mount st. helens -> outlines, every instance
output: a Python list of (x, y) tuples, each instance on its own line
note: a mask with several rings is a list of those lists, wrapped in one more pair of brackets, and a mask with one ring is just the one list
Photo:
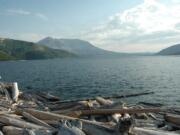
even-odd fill
[(117, 56), (126, 55), (126, 53), (120, 53), (104, 50), (94, 46), (90, 42), (78, 39), (58, 39), (50, 37), (46, 37), (38, 42), (38, 44), (44, 45), (51, 48), (56, 49), (60, 49), (79, 55), (77, 56), (86, 57), (96, 57)]

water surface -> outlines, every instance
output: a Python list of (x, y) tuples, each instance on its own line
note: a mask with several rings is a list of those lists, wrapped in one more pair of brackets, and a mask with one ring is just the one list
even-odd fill
[(110, 95), (117, 95), (132, 93), (137, 92), (150, 91), (154, 91), (156, 94), (132, 98), (127, 99), (130, 102), (138, 101), (155, 102), (164, 103), (164, 104), (173, 106), (180, 105), (180, 57), (176, 56), (137, 56), (135, 57), (126, 57), (103, 59), (65, 59), (43, 60), (21, 61), (16, 61), (0, 62), (0, 74), (2, 77), (2, 81), (14, 82), (15, 81), (19, 83), (19, 87), (24, 91), (47, 91), (51, 93), (59, 96), (63, 99), (72, 99), (89, 97), (93, 97), (99, 95), (109, 96)]

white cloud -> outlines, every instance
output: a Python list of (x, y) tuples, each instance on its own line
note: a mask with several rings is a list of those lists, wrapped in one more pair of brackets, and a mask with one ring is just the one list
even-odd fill
[(38, 40), (45, 38), (43, 37), (47, 37), (46, 36), (42, 34), (32, 33), (18, 33), (14, 35), (14, 37), (19, 39), (22, 40), (33, 42), (35, 42), (40, 41)]
[[(97, 27), (92, 29), (92, 31), (87, 32), (85, 38), (91, 41), (95, 44), (102, 48), (109, 49), (115, 51), (135, 52), (150, 51), (157, 51), (167, 46), (172, 44), (179, 43), (180, 35), (180, 4), (177, 4), (178, 0), (176, 0), (173, 2), (169, 5), (162, 4), (156, 0), (144, 0), (143, 3), (132, 8), (116, 14), (108, 18), (110, 19), (105, 23)], [(176, 1), (176, 5), (175, 3), (174, 3)]]
[(38, 17), (39, 18), (46, 21), (48, 20), (48, 18), (45, 14), (41, 13), (35, 13), (21, 9), (9, 9), (7, 10), (6, 11), (7, 15), (24, 15), (29, 16), (29, 15)]
[(176, 3), (180, 3), (180, 0), (172, 0), (172, 2)]
[(36, 13), (35, 15), (43, 20), (46, 20), (44, 21), (48, 20), (48, 17), (45, 15), (41, 13)]
[(18, 15), (16, 14), (21, 15), (28, 15), (32, 14), (28, 11), (27, 11), (20, 9), (8, 9), (7, 12), (8, 13), (11, 15)]
[(27, 41), (34, 42), (40, 41), (38, 40), (45, 38), (43, 37), (47, 37), (47, 35), (40, 34), (36, 33), (14, 33), (4, 32), (0, 32), (1, 37), (0, 35), (0, 37), (9, 38), (14, 39)]

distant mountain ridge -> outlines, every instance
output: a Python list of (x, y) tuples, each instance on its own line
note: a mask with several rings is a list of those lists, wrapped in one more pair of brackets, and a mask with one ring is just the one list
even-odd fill
[(9, 39), (4, 38), (0, 38), (0, 60), (22, 60), (39, 59), (43, 59), (60, 58), (69, 57), (73, 57), (76, 55), (69, 52), (62, 50), (58, 50), (46, 47), (47, 46), (42, 46), (38, 45), (35, 43), (25, 41)]
[(87, 41), (82, 40), (78, 39), (58, 39), (50, 37), (47, 37), (43, 39), (38, 42), (38, 44), (44, 45), (51, 48), (56, 49), (60, 49), (76, 54), (80, 56), (86, 57), (91, 56), (91, 57), (102, 56), (118, 56), (124, 54), (122, 53), (118, 53), (105, 50), (101, 49), (97, 47), (96, 47)]
[(157, 53), (159, 55), (180, 55), (180, 44), (175, 44), (177, 45), (174, 45), (164, 49)]

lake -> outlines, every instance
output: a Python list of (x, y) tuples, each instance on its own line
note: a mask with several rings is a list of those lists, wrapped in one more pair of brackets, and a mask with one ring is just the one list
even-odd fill
[(40, 60), (24, 61), (12, 61), (0, 62), (0, 76), (2, 77), (1, 81), (14, 82), (18, 82), (21, 90), (26, 91), (46, 91), (52, 94), (58, 95), (63, 99), (79, 99), (89, 97), (93, 97), (99, 95), (105, 96), (126, 94), (138, 92), (150, 91), (154, 91), (156, 94), (143, 96), (124, 99), (123, 100), (130, 102), (136, 102), (143, 101), (155, 103), (162, 103), (169, 106), (180, 106), (180, 56), (127, 56), (125, 57), (116, 58), (98, 59), (85, 59), (81, 58), (69, 59)]

